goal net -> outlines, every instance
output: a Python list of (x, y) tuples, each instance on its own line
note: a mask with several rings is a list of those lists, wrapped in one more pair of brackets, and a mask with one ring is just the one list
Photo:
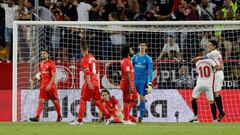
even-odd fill
[[(60, 103), (63, 121), (72, 121), (77, 116), (80, 94), (83, 82), (83, 74), (80, 68), (80, 62), (81, 56), (80, 47), (84, 42), (89, 46), (90, 52), (96, 57), (100, 71), (98, 76), (100, 89), (109, 89), (111, 93), (122, 103), (122, 94), (119, 85), (121, 79), (120, 60), (121, 62), (120, 50), (121, 46), (126, 44), (132, 47), (134, 54), (138, 53), (138, 43), (144, 41), (148, 45), (147, 54), (152, 57), (154, 62), (153, 71), (153, 81), (154, 91), (146, 96), (146, 111), (143, 121), (152, 122), (186, 122), (194, 115), (191, 106), (191, 96), (193, 89), (196, 84), (197, 74), (195, 64), (190, 62), (191, 58), (195, 57), (200, 49), (207, 50), (208, 40), (215, 39), (219, 41), (219, 49), (223, 57), (224, 63), (224, 73), (225, 77), (221, 92), (225, 114), (224, 122), (240, 122), (240, 26), (238, 22), (222, 22), (162, 22), (52, 22), (38, 21), (34, 22), (16, 21), (14, 24), (13, 89), (13, 113), (12, 111), (13, 121), (28, 121), (29, 118), (35, 116), (38, 101), (39, 85), (32, 86), (30, 82), (38, 71), (38, 65), (40, 61), (40, 52), (43, 48), (49, 50), (50, 59), (55, 61), (57, 70), (56, 81)], [(197, 101), (198, 105), (199, 120), (203, 122), (212, 122), (212, 117), (210, 107), (205, 95), (203, 93)], [(57, 116), (53, 103), (48, 100), (41, 115), (40, 121), (55, 121)], [(98, 110), (92, 103), (88, 103), (84, 121), (97, 121)], [(131, 112), (134, 116), (139, 116), (139, 107), (135, 107)], [(173, 44), (173, 47), (164, 49), (164, 44)], [(175, 114), (179, 114), (177, 118)]]

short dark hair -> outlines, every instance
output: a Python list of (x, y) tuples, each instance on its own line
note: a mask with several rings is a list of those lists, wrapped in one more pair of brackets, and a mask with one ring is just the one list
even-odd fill
[(204, 54), (205, 50), (206, 49), (201, 48), (199, 50), (198, 48), (197, 54), (198, 56), (202, 56)]
[(166, 36), (173, 39), (173, 35), (170, 35)]
[(218, 48), (219, 44), (218, 46), (218, 41), (216, 40), (209, 40), (210, 43), (217, 48)]
[(147, 45), (145, 41), (141, 41), (137, 44), (139, 45), (142, 44), (146, 44), (147, 47)]
[(47, 52), (49, 55), (49, 51), (46, 49), (42, 49), (41, 52)]
[(127, 58), (130, 54), (130, 50), (128, 45), (124, 45), (121, 50), (122, 59), (123, 58)]
[(85, 43), (81, 45), (81, 49), (85, 51), (89, 49), (88, 48), (87, 43), (86, 45)]
[(108, 93), (106, 94), (110, 95), (110, 93), (107, 89), (103, 89), (101, 92), (101, 94), (104, 93)]

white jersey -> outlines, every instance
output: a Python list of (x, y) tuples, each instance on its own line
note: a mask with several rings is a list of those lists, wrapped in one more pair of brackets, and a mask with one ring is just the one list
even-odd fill
[[(216, 92), (221, 90), (223, 85), (224, 78), (224, 74), (222, 70), (220, 70), (216, 72), (215, 77), (216, 79), (214, 85), (215, 85), (214, 87), (214, 91)], [(218, 49), (212, 51), (206, 55), (208, 57), (206, 58), (213, 59), (216, 64), (220, 66), (223, 66), (222, 56), (220, 52), (217, 50)]]
[(196, 64), (197, 69), (199, 76), (198, 74), (197, 84), (194, 89), (192, 95), (193, 98), (198, 98), (201, 93), (204, 92), (205, 92), (206, 96), (209, 101), (214, 101), (213, 91), (214, 87), (213, 88), (214, 84), (215, 74), (214, 69), (213, 67), (217, 65), (212, 59), (202, 59), (204, 60), (199, 60)]
[(222, 61), (222, 57), (221, 53), (217, 50), (214, 50), (210, 52), (206, 55), (208, 59), (212, 59), (218, 64), (216, 65), (222, 66), (223, 62)]
[(208, 85), (212, 85), (214, 75), (214, 71), (213, 67), (217, 65), (214, 61), (215, 60), (209, 59), (202, 59), (204, 60), (199, 60), (196, 64), (196, 66), (198, 74), (197, 84), (201, 84), (206, 85), (206, 84)]

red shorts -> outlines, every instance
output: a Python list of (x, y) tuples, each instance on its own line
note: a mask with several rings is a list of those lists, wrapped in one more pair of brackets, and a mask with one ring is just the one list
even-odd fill
[(134, 85), (132, 85), (133, 87), (133, 93), (131, 97), (129, 90), (129, 87), (125, 85), (120, 85), (121, 89), (123, 93), (123, 101), (126, 102), (130, 102), (134, 100), (137, 100), (138, 99), (138, 95), (136, 89)]
[(51, 99), (49, 100), (58, 100), (58, 95), (56, 87), (52, 87), (49, 91), (46, 92), (45, 88), (47, 87), (42, 87), (40, 88), (39, 99), (43, 99), (47, 101), (47, 100)]
[(96, 101), (100, 100), (101, 98), (98, 85), (93, 85), (94, 88), (93, 89), (89, 89), (87, 85), (87, 83), (84, 83), (82, 88), (81, 95), (81, 99), (85, 100), (86, 101), (90, 101), (92, 99)]

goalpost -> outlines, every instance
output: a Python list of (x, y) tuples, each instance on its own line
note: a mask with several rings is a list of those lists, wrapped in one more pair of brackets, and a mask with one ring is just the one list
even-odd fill
[[(63, 121), (69, 121), (73, 120), (78, 112), (80, 93), (83, 82), (83, 74), (81, 70), (79, 61), (81, 57), (80, 46), (84, 43), (89, 45), (90, 51), (98, 60), (99, 72), (99, 83), (100, 89), (109, 89), (111, 93), (122, 103), (122, 98), (119, 84), (121, 79), (120, 64), (121, 57), (120, 50), (121, 46), (125, 44), (130, 45), (136, 54), (138, 50), (137, 44), (143, 40), (148, 45), (147, 54), (151, 56), (154, 61), (153, 80), (154, 91), (146, 96), (146, 109), (144, 121), (151, 122), (187, 122), (193, 115), (191, 107), (191, 93), (196, 83), (197, 75), (194, 63), (189, 62), (197, 53), (202, 48), (207, 51), (207, 44), (210, 39), (214, 39), (219, 40), (220, 45), (219, 49), (223, 56), (224, 60), (224, 72), (225, 78), (222, 91), (223, 104), (226, 115), (223, 122), (240, 122), (240, 65), (240, 25), (238, 21), (197, 21), (157, 22), (67, 22), (57, 21), (53, 22), (47, 21), (14, 21), (13, 28), (13, 79), (12, 102), (12, 121), (28, 121), (29, 118), (35, 116), (38, 99), (38, 94), (39, 84), (34, 87), (30, 82), (38, 71), (38, 64), (40, 60), (39, 54), (42, 49), (48, 49), (50, 53), (50, 59), (55, 61), (57, 68), (57, 74), (56, 81), (63, 118)], [(199, 112), (199, 119), (203, 122), (210, 122), (212, 119), (209, 105), (203, 93), (198, 100)], [(56, 117), (53, 106), (51, 102), (47, 102), (40, 118), (41, 121), (55, 121)], [(96, 121), (98, 111), (92, 103), (87, 104), (85, 121)], [(167, 42), (173, 42), (177, 47), (166, 53), (162, 51), (164, 46)], [(139, 108), (137, 107), (132, 110), (133, 115), (139, 116)], [(157, 60), (161, 53), (161, 58)]]

